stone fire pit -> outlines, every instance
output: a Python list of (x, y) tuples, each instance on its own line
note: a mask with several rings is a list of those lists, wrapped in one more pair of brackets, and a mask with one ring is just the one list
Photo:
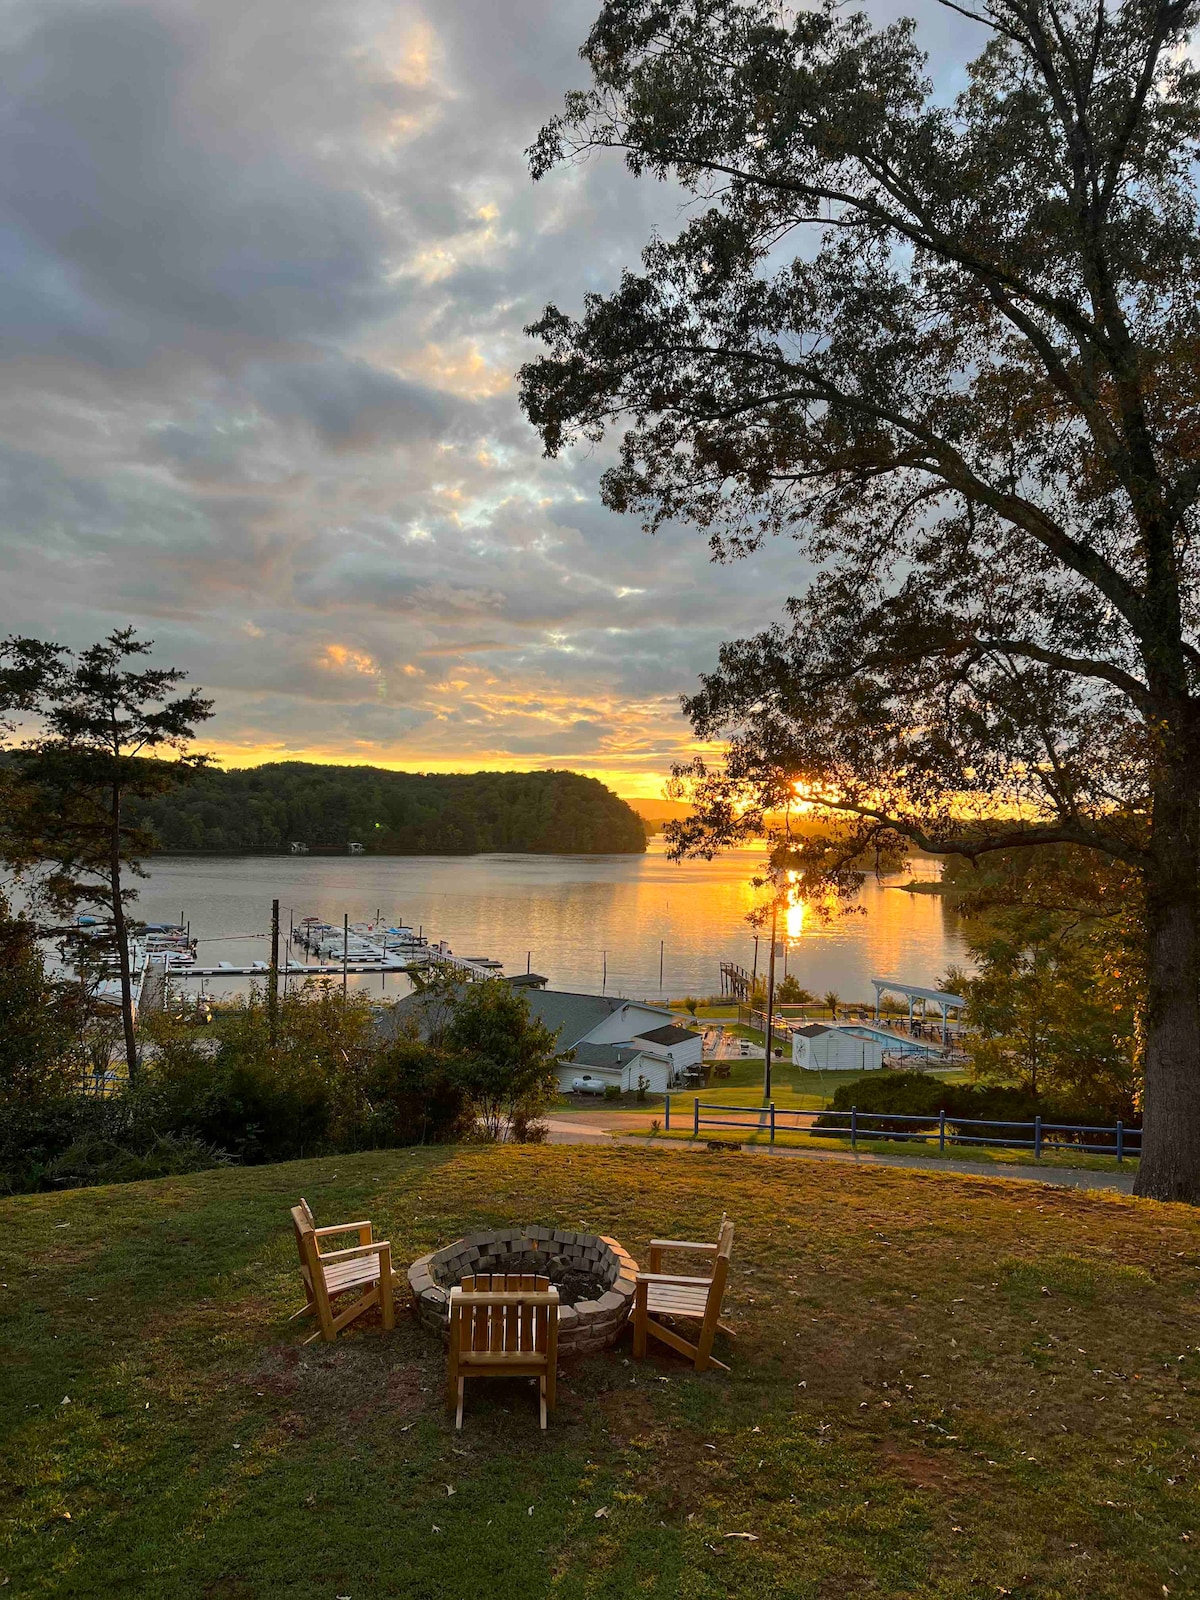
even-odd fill
[(637, 1265), (615, 1238), (539, 1226), (529, 1226), (474, 1233), (415, 1261), (408, 1269), (408, 1278), (421, 1319), (432, 1329), (444, 1335), (448, 1329), (448, 1291), (466, 1275), (487, 1273), (544, 1274), (569, 1292), (583, 1279), (596, 1279), (590, 1297), (560, 1305), (559, 1353), (596, 1351), (614, 1344), (632, 1308)]

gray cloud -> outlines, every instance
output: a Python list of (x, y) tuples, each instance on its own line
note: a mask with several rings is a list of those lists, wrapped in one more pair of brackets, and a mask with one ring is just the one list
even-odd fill
[(616, 158), (530, 184), (522, 152), (584, 71), (576, 54), (595, 10), (592, 0), (255, 0), (213, 0), (194, 8), (169, 0), (11, 0), (0, 34), (6, 92), (0, 106), (0, 530), (5, 572), (0, 624), (79, 644), (128, 621), (157, 637), (163, 658), (185, 665), (218, 701), (209, 739), (230, 758), (302, 753), (421, 766), (568, 763), (644, 787), (688, 741), (676, 699), (713, 660), (721, 639), (767, 622), (803, 578), (786, 541), (748, 562), (713, 569), (703, 539), (683, 528), (651, 539), (597, 502), (604, 451), (547, 462), (516, 406), (512, 373), (531, 353), (520, 329), (551, 299), (572, 307), (631, 262), (653, 226), (675, 227), (680, 199), (669, 186), (632, 183)]

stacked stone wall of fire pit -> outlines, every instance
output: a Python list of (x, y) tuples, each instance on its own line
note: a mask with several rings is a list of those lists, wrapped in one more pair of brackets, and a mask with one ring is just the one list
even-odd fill
[(564, 1263), (570, 1271), (596, 1276), (606, 1287), (598, 1298), (559, 1307), (559, 1353), (584, 1353), (605, 1348), (616, 1341), (632, 1307), (638, 1265), (612, 1237), (539, 1226), (472, 1234), (415, 1261), (408, 1270), (408, 1278), (422, 1321), (445, 1336), (448, 1328), (448, 1291), (469, 1274), (551, 1274), (554, 1263)]

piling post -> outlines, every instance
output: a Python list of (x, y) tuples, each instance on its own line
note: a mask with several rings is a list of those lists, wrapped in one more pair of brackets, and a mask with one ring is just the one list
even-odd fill
[(939, 1151), (944, 1153), (945, 1147), (945, 1133), (946, 1119), (944, 1109), (939, 1112)]
[(700, 1104), (697, 1096), (694, 1100), (693, 1129), (693, 1137), (698, 1139), (699, 1131)]
[(857, 1131), (857, 1110), (856, 1106), (852, 1106), (851, 1111), (851, 1142), (852, 1150), (856, 1149)]
[(1042, 1119), (1039, 1113), (1034, 1118), (1034, 1150), (1035, 1158), (1040, 1159), (1042, 1152)]
[(1124, 1154), (1124, 1130), (1123, 1121), (1119, 1119), (1116, 1125), (1116, 1159), (1119, 1164), (1123, 1164)]
[(670, 1131), (670, 1120), (671, 1098), (670, 1094), (666, 1093), (664, 1097), (664, 1131)]
[(776, 1124), (776, 1108), (773, 1101), (769, 1106), (770, 1123), (769, 1143), (773, 1146), (775, 1142)]
[(276, 1047), (278, 1031), (279, 948), (280, 927), (279, 922), (279, 899), (272, 900), (271, 915), (271, 946), (268, 997), (269, 1042), (272, 1050)]
[(343, 925), (344, 936), (343, 941), (343, 999), (347, 997), (348, 983), (348, 912), (344, 912)]

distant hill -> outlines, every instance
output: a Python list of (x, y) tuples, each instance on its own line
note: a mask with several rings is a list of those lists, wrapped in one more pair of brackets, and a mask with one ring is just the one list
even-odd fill
[(638, 853), (645, 850), (645, 830), (637, 814), (599, 781), (566, 771), (424, 775), (373, 768), (285, 762), (244, 769), (202, 771), (186, 787), (131, 808), (131, 819), (151, 829), (162, 851), (278, 851), (298, 840), (312, 849), (343, 847), (356, 840), (373, 854), (552, 853)]

